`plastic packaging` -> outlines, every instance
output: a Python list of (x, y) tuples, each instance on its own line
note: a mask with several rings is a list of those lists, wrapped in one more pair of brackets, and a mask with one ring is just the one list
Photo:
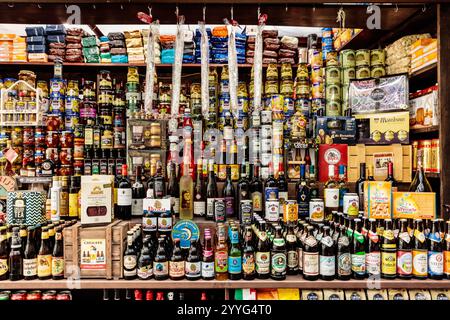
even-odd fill
[(172, 69), (172, 90), (171, 113), (172, 116), (178, 116), (179, 110), (179, 102), (181, 86), (181, 77), (183, 54), (184, 47), (183, 34), (184, 16), (179, 16), (178, 18), (177, 31), (175, 43), (174, 65)]
[(148, 34), (147, 47), (147, 55), (146, 78), (146, 83), (144, 95), (144, 108), (145, 114), (153, 113), (153, 94), (155, 78), (155, 50), (153, 50), (154, 46), (157, 41), (157, 36), (159, 33), (159, 23), (158, 22), (150, 24), (150, 30)]
[(201, 58), (202, 63), (201, 64), (201, 90), (202, 112), (203, 116), (206, 118), (208, 114), (209, 104), (209, 45), (208, 34), (206, 30), (205, 22), (199, 22), (199, 28), (201, 36), (200, 42)]
[(264, 23), (260, 23), (257, 27), (255, 39), (255, 48), (253, 62), (253, 71), (254, 93), (253, 92), (254, 100), (254, 104), (253, 102), (254, 109), (259, 111), (263, 108), (261, 106), (262, 94), (261, 90), (262, 86), (262, 75), (263, 53), (263, 41), (262, 34), (264, 26)]
[(235, 31), (233, 26), (228, 23), (227, 25), (229, 37), (228, 35), (228, 62), (229, 80), (230, 102), (230, 108), (235, 120), (238, 116), (238, 112), (237, 105), (238, 103), (237, 98), (238, 76), (238, 70), (237, 57), (235, 35)]

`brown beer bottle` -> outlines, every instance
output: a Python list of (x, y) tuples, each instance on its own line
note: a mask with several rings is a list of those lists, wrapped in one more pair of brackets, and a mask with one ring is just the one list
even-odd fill
[(303, 273), (304, 279), (309, 280), (317, 280), (319, 276), (319, 249), (318, 242), (313, 234), (314, 227), (308, 225), (306, 237), (304, 241), (303, 254), (302, 252), (303, 260)]
[(396, 267), (397, 269), (397, 260), (396, 262), (397, 254), (397, 248), (396, 241), (393, 229), (393, 223), (391, 219), (385, 219), (385, 228), (383, 233), (381, 249), (381, 278), (395, 278), (397, 272)]
[(410, 279), (412, 276), (412, 266), (413, 262), (412, 257), (412, 240), (408, 231), (408, 219), (400, 219), (400, 230), (398, 236), (397, 264), (397, 273), (399, 278), (406, 279)]

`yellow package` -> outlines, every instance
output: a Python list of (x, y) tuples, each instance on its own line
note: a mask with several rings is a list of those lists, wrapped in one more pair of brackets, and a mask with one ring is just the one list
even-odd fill
[(409, 300), (409, 296), (407, 290), (405, 289), (398, 290), (390, 289), (388, 292), (389, 300)]
[(392, 190), (392, 186), (390, 182), (372, 181), (365, 181), (364, 184), (364, 211), (366, 216), (370, 218), (379, 219), (391, 219), (391, 208)]
[(366, 295), (364, 290), (360, 289), (356, 290), (345, 290), (345, 296), (346, 300), (366, 300)]
[(275, 289), (258, 289), (256, 295), (256, 300), (278, 300), (278, 291)]
[(436, 193), (432, 192), (393, 192), (393, 206), (392, 210), (394, 219), (399, 219), (403, 218), (410, 219), (434, 219), (436, 215)]
[(388, 300), (388, 295), (387, 290), (374, 290), (368, 289), (367, 292), (367, 296), (368, 300)]
[(300, 293), (299, 289), (281, 288), (279, 289), (278, 290), (278, 300), (300, 300)]

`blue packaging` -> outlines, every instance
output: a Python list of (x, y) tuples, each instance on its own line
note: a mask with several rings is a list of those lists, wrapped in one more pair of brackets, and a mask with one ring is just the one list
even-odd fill
[(44, 45), (27, 45), (27, 52), (30, 53), (46, 53), (46, 46)]
[(65, 35), (48, 35), (47, 38), (47, 42), (52, 43), (65, 43)]
[(60, 24), (58, 25), (47, 25), (45, 31), (47, 35), (64, 35), (66, 34), (66, 30), (64, 26), (65, 25)]
[(46, 44), (46, 40), (44, 36), (31, 36), (26, 38), (26, 43), (29, 44), (40, 45), (44, 45)]
[(114, 63), (128, 63), (128, 56), (126, 55), (112, 55), (111, 58), (111, 62)]
[(26, 34), (28, 37), (35, 36), (43, 36), (45, 35), (45, 31), (43, 27), (26, 27), (25, 30)]

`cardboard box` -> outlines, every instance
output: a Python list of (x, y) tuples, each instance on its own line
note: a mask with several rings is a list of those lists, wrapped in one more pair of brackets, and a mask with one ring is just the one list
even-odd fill
[(24, 224), (30, 226), (32, 226), (46, 222), (45, 211), (43, 208), (45, 208), (46, 196), (45, 192), (31, 191), (25, 191), (19, 190), (17, 191), (12, 191), (8, 192), (6, 204), (7, 220), (7, 224), (18, 224), (16, 225)]
[(411, 300), (431, 300), (431, 295), (429, 290), (409, 290), (410, 301)]
[(358, 130), (357, 131), (357, 142), (367, 144), (392, 144), (394, 143), (409, 144), (409, 112), (388, 112), (390, 113), (366, 114), (355, 115)]
[(421, 128), (431, 126), (439, 125), (439, 118), (438, 91), (438, 85), (430, 87), (424, 90), (419, 91), (411, 95), (409, 100), (410, 106), (410, 128)]
[(360, 289), (356, 289), (354, 290), (345, 290), (345, 300), (366, 300), (366, 294), (364, 290)]
[(391, 182), (379, 181), (364, 181), (364, 208), (365, 216), (369, 218), (380, 219), (391, 219), (392, 192), (392, 187)]
[(313, 300), (311, 301), (319, 300), (323, 300), (323, 294), (322, 290), (302, 290), (301, 293), (301, 300)]
[(325, 289), (323, 290), (324, 296), (324, 300), (345, 300), (345, 298), (344, 291), (340, 289)]
[(394, 289), (390, 289), (388, 290), (389, 300), (409, 300), (409, 296), (407, 290), (405, 289), (396, 290)]
[(436, 216), (436, 193), (432, 192), (393, 192), (393, 205), (392, 210), (394, 219), (400, 218), (423, 219), (434, 219)]
[(334, 144), (332, 143), (340, 144), (342, 143), (347, 144), (355, 142), (356, 130), (356, 125), (354, 117), (317, 117), (316, 128), (317, 138), (317, 142), (321, 144)]
[(369, 289), (368, 288), (367, 293), (368, 300), (378, 300), (376, 301), (384, 300), (384, 301), (388, 300), (388, 294), (387, 290), (379, 290), (373, 289)]
[(439, 289), (435, 290), (431, 290), (431, 294), (432, 300), (450, 300), (450, 294), (449, 290), (443, 289)]
[(318, 168), (320, 168), (318, 171), (319, 175), (317, 180), (321, 182), (326, 182), (328, 179), (328, 166), (332, 163), (335, 167), (335, 176), (338, 176), (339, 165), (343, 165), (347, 166), (347, 145), (343, 144), (337, 144), (327, 145), (323, 144), (319, 145), (318, 158)]
[(114, 176), (110, 175), (94, 175), (92, 176), (82, 176), (81, 179), (81, 225), (87, 225), (104, 224), (111, 223), (113, 216), (113, 194)]

